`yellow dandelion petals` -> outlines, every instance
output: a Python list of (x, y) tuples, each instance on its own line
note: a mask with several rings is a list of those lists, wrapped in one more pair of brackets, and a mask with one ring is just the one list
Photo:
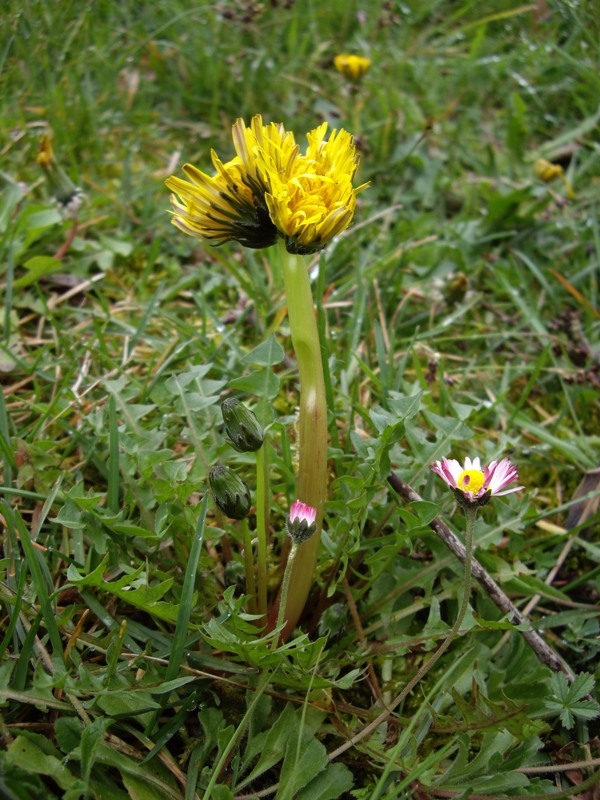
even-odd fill
[(188, 164), (183, 167), (189, 181), (172, 176), (165, 183), (172, 191), (173, 223), (186, 233), (203, 238), (216, 245), (233, 239), (248, 247), (269, 247), (280, 236), (285, 237), (287, 250), (296, 253), (313, 253), (323, 248), (330, 239), (345, 229), (351, 222), (356, 206), (356, 194), (369, 184), (364, 184), (356, 189), (351, 185), (359, 162), (353, 137), (345, 130), (333, 131), (326, 140), (327, 122), (307, 134), (308, 145), (305, 154), (301, 154), (293, 134), (281, 124), (271, 123), (264, 126), (261, 115), (256, 115), (248, 128), (241, 118), (234, 124), (232, 134), (236, 157), (224, 165), (213, 152), (213, 164), (217, 173), (212, 177)]

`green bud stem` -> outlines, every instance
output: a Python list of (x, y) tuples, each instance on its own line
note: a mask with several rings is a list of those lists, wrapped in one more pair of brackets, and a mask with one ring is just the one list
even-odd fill
[(253, 614), (257, 613), (257, 598), (252, 543), (252, 539), (247, 520), (245, 517), (240, 523), (242, 530), (244, 542), (244, 555), (246, 586), (246, 592), (251, 598), (248, 605), (248, 609), (249, 613)]
[(320, 534), (327, 491), (327, 443), (328, 439), (326, 395), (319, 337), (308, 270), (309, 259), (288, 253), (282, 243), (280, 251), (282, 255), (283, 273), (290, 330), (298, 366), (300, 385), (299, 436), (299, 459), (297, 499), (317, 510), (315, 534), (305, 543), (300, 546), (291, 573), (289, 585), (289, 600), (286, 611), (287, 623), (283, 638), (293, 630), (302, 612), (312, 585), (320, 542)]
[(256, 453), (256, 518), (257, 556), (258, 612), (266, 617), (267, 613), (267, 550), (268, 546), (267, 533), (269, 524), (268, 513), (269, 508), (268, 501), (268, 463), (265, 443)]

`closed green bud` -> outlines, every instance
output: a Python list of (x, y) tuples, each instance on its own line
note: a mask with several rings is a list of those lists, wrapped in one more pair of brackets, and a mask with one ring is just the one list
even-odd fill
[(263, 443), (263, 431), (254, 413), (247, 408), (244, 404), (234, 398), (228, 398), (223, 402), (221, 407), (226, 430), (230, 442), (234, 448), (240, 452), (253, 452), (259, 450)]
[(217, 506), (230, 518), (240, 520), (248, 515), (251, 504), (250, 492), (246, 483), (231, 469), (225, 466), (215, 466), (210, 470), (209, 481), (213, 497)]

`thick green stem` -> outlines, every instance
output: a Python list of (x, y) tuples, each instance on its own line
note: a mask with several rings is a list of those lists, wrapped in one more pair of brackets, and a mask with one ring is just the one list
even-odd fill
[(256, 462), (257, 478), (256, 483), (257, 557), (258, 612), (266, 617), (267, 611), (267, 550), (268, 544), (267, 540), (268, 522), (268, 480), (267, 465), (266, 442), (256, 453)]
[(302, 612), (313, 581), (320, 541), (320, 533), (327, 490), (327, 408), (321, 351), (306, 258), (288, 253), (282, 248), (283, 273), (290, 330), (298, 366), (300, 384), (299, 437), (299, 459), (297, 497), (300, 501), (317, 509), (317, 531), (308, 541), (300, 546), (291, 574), (286, 615), (287, 623), (284, 636), (292, 631)]
[(455, 622), (447, 636), (440, 646), (421, 667), (413, 677), (382, 713), (357, 734), (334, 751), (328, 757), (330, 761), (370, 734), (383, 722), (388, 718), (393, 711), (432, 668), (439, 659), (448, 649), (458, 634), (468, 608), (471, 588), (471, 573), (473, 549), (473, 536), (477, 507), (467, 507), (465, 510), (466, 520), (465, 545), (465, 566), (464, 585), (461, 603)]
[(253, 614), (257, 612), (256, 591), (256, 587), (254, 569), (254, 563), (252, 545), (252, 540), (246, 517), (240, 522), (244, 539), (244, 559), (245, 565), (246, 593), (250, 595), (249, 608), (249, 612)]

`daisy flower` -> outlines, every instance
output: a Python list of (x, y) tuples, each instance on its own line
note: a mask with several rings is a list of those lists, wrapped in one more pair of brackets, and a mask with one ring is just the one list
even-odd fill
[(492, 496), (499, 496), (508, 494), (525, 488), (521, 486), (506, 488), (509, 484), (518, 479), (517, 468), (506, 457), (500, 461), (493, 461), (482, 468), (479, 457), (472, 459), (466, 457), (463, 466), (457, 460), (445, 458), (431, 465), (431, 470), (441, 477), (453, 491), (461, 504), (469, 506), (476, 506), (485, 505)]

